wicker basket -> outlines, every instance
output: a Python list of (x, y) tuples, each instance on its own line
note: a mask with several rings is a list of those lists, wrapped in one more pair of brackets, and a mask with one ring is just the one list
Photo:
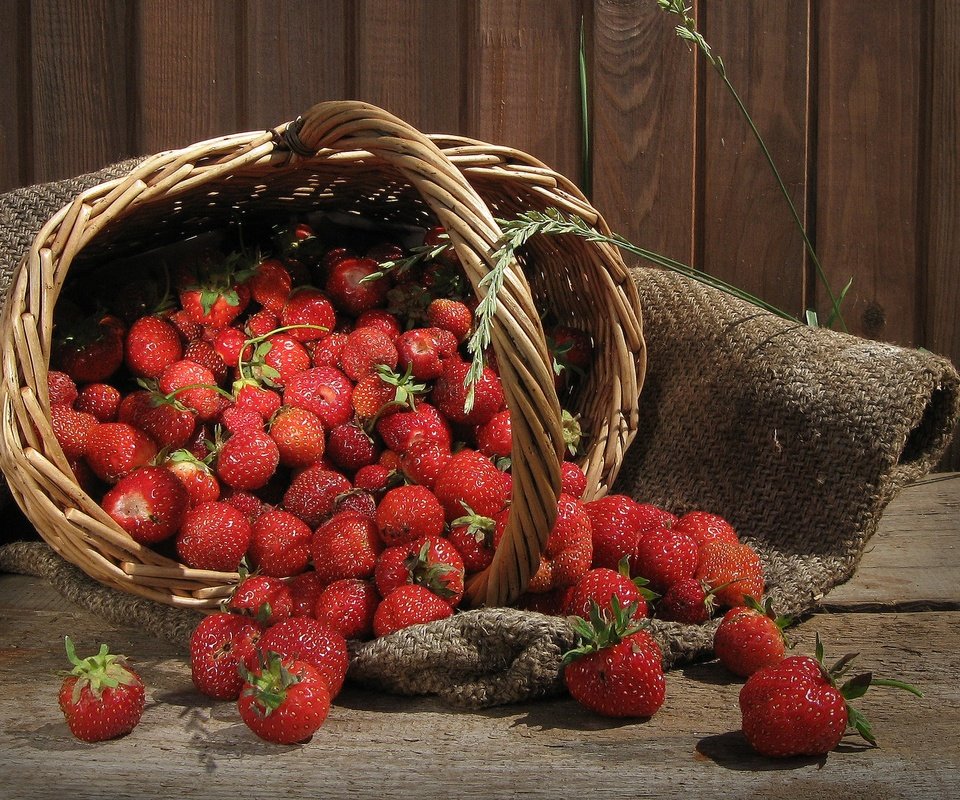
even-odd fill
[[(511, 149), (450, 136), (428, 137), (380, 109), (360, 102), (320, 103), (296, 121), (272, 130), (226, 136), (147, 158), (123, 178), (100, 184), (78, 196), (40, 229), (15, 278), (3, 315), (2, 468), (18, 504), (53, 550), (101, 583), (168, 604), (202, 609), (215, 607), (238, 579), (237, 574), (191, 569), (132, 541), (78, 485), (50, 426), (47, 384), (55, 306), (69, 270), (86, 270), (99, 261), (132, 254), (222, 226), (238, 214), (286, 215), (332, 209), (382, 222), (445, 226), (475, 290), (492, 265), (491, 255), (500, 233), (494, 218), (553, 207), (578, 214), (603, 231), (606, 223), (571, 183), (531, 157)], [(524, 269), (513, 263), (498, 297), (493, 343), (513, 424), (513, 489), (511, 521), (492, 566), (467, 586), (472, 605), (503, 605), (517, 598), (538, 566), (539, 556), (555, 516), (563, 441), (559, 406), (537, 305), (549, 307), (560, 321), (588, 331), (595, 341), (595, 364), (578, 392), (577, 409), (590, 440), (583, 460), (591, 497), (605, 493), (637, 428), (639, 392), (646, 366), (637, 292), (616, 249), (570, 237), (534, 237)]]

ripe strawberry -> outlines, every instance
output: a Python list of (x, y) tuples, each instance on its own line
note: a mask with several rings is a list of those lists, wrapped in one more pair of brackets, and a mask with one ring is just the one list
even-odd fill
[(377, 501), (372, 492), (355, 486), (354, 488), (337, 496), (334, 503), (334, 514), (343, 511), (355, 511), (374, 520), (376, 512)]
[(177, 555), (184, 563), (192, 568), (231, 572), (236, 571), (249, 545), (252, 534), (251, 524), (240, 510), (224, 501), (211, 501), (188, 510), (175, 542)]
[(78, 397), (78, 388), (76, 382), (65, 372), (59, 370), (49, 369), (47, 377), (47, 385), (50, 406), (59, 405), (72, 406)]
[(246, 380), (237, 380), (232, 386), (236, 407), (256, 411), (265, 420), (269, 419), (282, 407), (282, 399), (279, 393)]
[(387, 597), (400, 586), (411, 583), (423, 586), (456, 608), (463, 596), (465, 568), (459, 553), (451, 542), (445, 538), (425, 536), (402, 544), (386, 548), (379, 556), (374, 573), (376, 587), (382, 597)]
[(68, 405), (57, 404), (50, 407), (50, 421), (54, 435), (68, 460), (74, 460), (83, 457), (91, 431), (98, 426), (99, 422), (92, 414), (76, 410)]
[(112, 422), (117, 420), (122, 396), (119, 390), (110, 384), (102, 383), (92, 383), (84, 386), (79, 392), (74, 403), (75, 410), (91, 414), (100, 422)]
[(277, 577), (287, 577), (303, 572), (309, 563), (310, 549), (313, 533), (308, 525), (290, 512), (279, 509), (271, 509), (259, 515), (253, 523), (248, 555), (251, 563), (258, 572), (264, 575)]
[(297, 516), (312, 528), (316, 528), (333, 510), (336, 497), (351, 488), (350, 482), (340, 473), (330, 469), (321, 462), (302, 471), (293, 478), (282, 499), (282, 507)]
[(381, 268), (373, 258), (358, 258), (346, 257), (340, 259), (330, 267), (324, 288), (337, 308), (355, 317), (367, 310), (382, 306), (386, 303), (386, 298), (389, 282), (383, 279), (367, 279)]
[(415, 410), (418, 397), (427, 391), (427, 385), (416, 381), (409, 369), (402, 376), (384, 363), (375, 367), (374, 371), (362, 376), (355, 385), (352, 396), (352, 404), (358, 415), (362, 419), (371, 421), (401, 410)]
[(369, 578), (373, 576), (377, 559), (383, 548), (375, 523), (370, 517), (355, 511), (344, 511), (336, 514), (317, 528), (313, 535), (311, 549), (315, 570), (325, 584), (344, 578)]
[(294, 377), (311, 367), (311, 355), (302, 342), (292, 336), (295, 331), (273, 333), (260, 341), (249, 351), (244, 352), (243, 374), (268, 386), (281, 389)]
[(242, 356), (249, 354), (248, 340), (245, 332), (238, 327), (232, 326), (216, 331), (211, 342), (212, 347), (223, 363), (233, 368), (237, 368)]
[(111, 315), (96, 314), (57, 332), (51, 359), (54, 368), (69, 375), (76, 384), (103, 382), (111, 378), (123, 363), (125, 327), (120, 319)]
[(324, 339), (336, 326), (336, 318), (334, 308), (327, 296), (317, 289), (306, 287), (294, 291), (281, 311), (280, 322), (283, 327), (296, 326), (286, 333), (302, 342)]
[(249, 491), (263, 488), (273, 476), (279, 463), (280, 453), (276, 443), (266, 432), (258, 428), (248, 427), (235, 432), (220, 446), (216, 460), (216, 472), (219, 479), (226, 485), (238, 490)]
[(124, 362), (134, 376), (142, 378), (158, 378), (167, 366), (183, 358), (183, 349), (178, 331), (174, 325), (164, 318), (157, 316), (143, 316), (134, 321), (127, 332), (124, 349)]
[(403, 485), (389, 490), (379, 503), (376, 513), (376, 522), (382, 540), (389, 546), (396, 545), (426, 537), (438, 537), (442, 535), (445, 523), (444, 510), (436, 496), (427, 487), (416, 485)]
[(400, 369), (409, 370), (416, 380), (429, 381), (438, 378), (443, 371), (444, 361), (457, 353), (457, 342), (448, 340), (441, 329), (429, 327), (412, 328), (401, 334), (395, 342), (398, 353), (398, 365)]
[(169, 396), (148, 389), (132, 391), (121, 402), (118, 412), (119, 421), (128, 423), (148, 434), (161, 449), (177, 449), (185, 447), (192, 437), (197, 427), (197, 418), (195, 413), (186, 407), (173, 396)]
[(131, 732), (140, 721), (145, 705), (145, 688), (142, 680), (135, 670), (128, 666), (124, 656), (110, 654), (106, 644), (102, 644), (97, 654), (81, 659), (76, 654), (72, 640), (69, 636), (65, 638), (67, 656), (73, 667), (69, 676), (63, 680), (58, 696), (59, 704), (72, 734), (81, 741), (96, 742), (117, 738)]
[(352, 474), (358, 469), (376, 462), (381, 450), (379, 443), (359, 425), (351, 421), (334, 426), (329, 433), (327, 441), (327, 456), (334, 465), (346, 473)]
[(400, 467), (403, 473), (410, 481), (431, 489), (434, 487), (437, 478), (446, 467), (452, 458), (452, 454), (449, 449), (433, 442), (426, 441), (414, 444), (400, 456)]
[(656, 528), (640, 534), (634, 557), (631, 562), (632, 574), (641, 575), (649, 580), (651, 588), (662, 595), (676, 582), (693, 576), (698, 564), (698, 548), (694, 540), (684, 534), (665, 528)]
[(333, 331), (323, 339), (312, 343), (312, 367), (333, 367), (339, 369), (341, 365), (340, 358), (348, 334), (338, 331)]
[(164, 395), (174, 396), (178, 402), (188, 409), (193, 411), (201, 421), (208, 421), (216, 418), (221, 409), (221, 394), (216, 385), (216, 378), (210, 370), (192, 361), (181, 359), (168, 366), (159, 377), (158, 384), (159, 389)]
[(285, 582), (275, 577), (257, 574), (245, 577), (234, 589), (227, 603), (227, 610), (256, 618), (267, 627), (292, 616), (293, 598)]
[(643, 516), (637, 502), (624, 494), (609, 494), (584, 504), (591, 523), (593, 546), (593, 566), (616, 570), (621, 560), (625, 557), (633, 559), (643, 523)]
[(315, 414), (327, 429), (348, 421), (353, 413), (351, 398), (352, 392), (352, 383), (344, 373), (333, 367), (313, 367), (296, 375), (287, 382), (283, 389), (283, 401), (287, 405), (303, 408)]
[(547, 341), (554, 360), (555, 380), (559, 392), (587, 371), (593, 359), (593, 346), (590, 336), (581, 330), (565, 325), (557, 325), (548, 331)]
[(561, 491), (582, 500), (587, 488), (587, 477), (581, 468), (573, 462), (569, 461), (565, 461), (561, 463)]
[(251, 525), (270, 508), (267, 503), (256, 494), (226, 486), (223, 491), (221, 498), (222, 501), (232, 506), (242, 513)]
[(574, 616), (574, 625), (582, 644), (564, 655), (563, 680), (572, 697), (591, 711), (610, 717), (650, 717), (659, 710), (665, 698), (665, 681), (662, 664), (662, 651), (654, 638), (634, 621), (632, 608), (622, 609), (615, 597), (612, 601), (613, 613), (606, 619), (595, 605), (591, 607), (590, 622)]
[(746, 606), (731, 608), (724, 616), (715, 632), (713, 644), (716, 656), (724, 666), (736, 675), (747, 677), (763, 667), (775, 664), (785, 657), (786, 640), (783, 629), (793, 620), (777, 615), (773, 610), (769, 598), (763, 607), (754, 598), (748, 597)]
[(848, 704), (848, 700), (862, 696), (872, 684), (904, 689), (918, 696), (923, 696), (916, 688), (899, 681), (873, 678), (870, 672), (848, 678), (840, 687), (837, 682), (847, 673), (854, 655), (845, 656), (828, 670), (823, 664), (823, 649), (818, 636), (816, 657), (792, 656), (760, 669), (749, 677), (740, 692), (739, 701), (742, 717), (742, 729), (750, 745), (761, 755), (776, 757), (803, 755), (817, 756), (826, 754), (838, 745), (849, 724), (869, 743), (876, 745), (876, 740), (869, 724), (862, 714)]
[(512, 450), (512, 432), (510, 411), (505, 409), (496, 413), (488, 422), (476, 428), (475, 437), (478, 450), (488, 456), (495, 459), (502, 458), (509, 458)]
[(510, 497), (510, 487), (508, 477), (494, 466), (486, 457), (474, 450), (463, 449), (452, 456), (445, 469), (436, 479), (433, 490), (444, 508), (448, 522), (463, 516), (466, 508), (484, 516), (494, 516), (506, 506)]
[(395, 340), (400, 336), (402, 330), (400, 322), (395, 315), (382, 308), (372, 308), (362, 312), (356, 317), (355, 324), (355, 328), (370, 327), (378, 329), (388, 335), (391, 339), (396, 344)]
[(385, 366), (394, 371), (398, 364), (398, 352), (389, 336), (376, 328), (357, 328), (348, 334), (341, 353), (341, 365), (345, 374), (355, 381), (375, 371), (378, 366)]
[(732, 543), (719, 538), (704, 544), (699, 550), (699, 558), (695, 573), (695, 577), (713, 587), (721, 587), (714, 590), (717, 601), (721, 606), (730, 607), (745, 605), (745, 596), (762, 597), (765, 586), (763, 567), (758, 554), (752, 547), (743, 543)]
[(365, 466), (358, 469), (354, 477), (354, 488), (365, 490), (377, 496), (385, 492), (389, 487), (391, 483), (391, 477), (394, 473), (390, 469), (378, 463)]
[(453, 614), (453, 607), (428, 589), (416, 584), (408, 584), (399, 587), (380, 602), (374, 615), (373, 626), (374, 636), (381, 637), (410, 626), (446, 618)]
[[(271, 651), (285, 658), (290, 657), (309, 662), (322, 674), (329, 688), (331, 700), (338, 694), (344, 682), (349, 662), (347, 643), (343, 636), (328, 625), (311, 617), (291, 617), (269, 627), (257, 642), (257, 653), (263, 655)], [(247, 657), (246, 664), (249, 670), (257, 663), (258, 655)]]
[(243, 282), (250, 277), (251, 271), (241, 264), (238, 256), (218, 262), (207, 260), (198, 264), (195, 273), (186, 277), (179, 291), (180, 306), (190, 320), (205, 327), (216, 330), (228, 327), (246, 308), (250, 299), (250, 288)]
[(219, 499), (221, 491), (220, 483), (214, 475), (210, 467), (204, 462), (196, 458), (192, 453), (185, 449), (180, 449), (167, 454), (161, 465), (176, 476), (184, 486), (188, 494), (188, 506), (193, 507), (202, 503)]
[[(477, 514), (468, 509), (464, 515), (451, 521), (448, 539), (457, 549), (463, 561), (465, 570), (468, 574), (483, 570), (491, 564), (495, 550), (494, 544), (497, 519)], [(499, 513), (498, 518), (502, 518), (501, 524), (505, 524), (508, 512), (504, 510)]]
[(266, 309), (276, 315), (280, 314), (290, 295), (292, 288), (292, 276), (280, 260), (273, 258), (267, 258), (258, 264), (248, 282), (251, 293), (252, 299)]
[(85, 461), (96, 476), (107, 483), (115, 483), (122, 477), (137, 468), (149, 464), (157, 454), (157, 446), (153, 440), (140, 430), (126, 423), (102, 423), (95, 426), (89, 432), (84, 452)]
[(325, 679), (318, 669), (307, 662), (291, 658), (282, 659), (272, 652), (265, 656), (262, 664), (250, 669), (244, 668), (244, 682), (238, 701), (238, 709), (242, 720), (260, 739), (281, 744), (294, 744), (306, 741), (321, 727), (329, 712), (331, 696)]
[(213, 373), (215, 383), (219, 385), (227, 379), (230, 368), (235, 366), (237, 362), (227, 362), (214, 347), (210, 342), (202, 339), (189, 342), (183, 352), (183, 359), (196, 363)]
[(564, 615), (589, 618), (591, 605), (596, 603), (602, 614), (609, 616), (613, 615), (612, 598), (616, 596), (621, 608), (633, 608), (633, 620), (649, 616), (648, 601), (656, 596), (653, 592), (645, 588), (647, 583), (643, 578), (630, 578), (629, 563), (625, 558), (616, 571), (602, 567), (590, 569), (565, 593), (563, 611)]
[(558, 499), (557, 516), (541, 554), (539, 568), (529, 582), (528, 591), (532, 593), (540, 593), (572, 586), (591, 568), (592, 555), (591, 522), (583, 503), (572, 496), (561, 494)]
[(231, 436), (244, 429), (249, 428), (264, 430), (264, 419), (254, 410), (250, 409), (238, 408), (234, 403), (222, 410), (219, 417), (219, 423)]
[(317, 599), (324, 586), (317, 573), (310, 569), (295, 575), (287, 581), (293, 600), (292, 616), (314, 616)]
[(102, 498), (101, 505), (110, 517), (138, 543), (149, 545), (162, 541), (173, 535), (181, 526), (188, 510), (189, 498), (187, 490), (176, 476), (162, 467), (146, 465), (138, 468), (121, 478)]
[(431, 326), (447, 330), (454, 334), (458, 342), (464, 342), (469, 334), (473, 324), (473, 314), (469, 307), (462, 301), (445, 298), (437, 298), (432, 301), (427, 309), (427, 319)]
[(398, 453), (404, 453), (418, 442), (427, 441), (433, 442), (449, 450), (452, 442), (452, 435), (448, 423), (434, 406), (426, 402), (418, 402), (414, 411), (403, 411), (380, 418), (376, 425), (376, 430), (383, 440), (386, 447)]
[(261, 309), (247, 317), (244, 323), (244, 330), (249, 336), (254, 338), (267, 336), (281, 328), (281, 325), (279, 316), (265, 309)]
[(453, 422), (470, 426), (477, 426), (485, 424), (499, 411), (503, 408), (505, 400), (499, 378), (488, 365), (483, 368), (480, 378), (472, 387), (472, 405), (468, 410), (467, 406), (471, 393), (465, 384), (471, 366), (468, 362), (455, 359), (448, 359), (441, 374), (436, 380), (431, 397), (438, 410)]
[(674, 582), (667, 590), (657, 604), (656, 616), (660, 619), (688, 624), (701, 624), (713, 616), (715, 596), (703, 582), (693, 577), (687, 577)]
[(707, 542), (716, 539), (720, 539), (736, 544), (739, 540), (736, 530), (724, 519), (717, 515), (701, 511), (691, 511), (680, 517), (672, 526), (673, 530), (679, 531), (691, 537), (701, 546)]
[(350, 579), (341, 579), (331, 583), (322, 589), (317, 597), (313, 612), (316, 619), (327, 624), (348, 640), (367, 640), (373, 636), (373, 620), (376, 609), (381, 599), (374, 583), (370, 580)]

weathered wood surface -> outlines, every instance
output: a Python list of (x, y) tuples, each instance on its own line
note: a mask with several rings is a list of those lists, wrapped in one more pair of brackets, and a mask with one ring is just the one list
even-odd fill
[[(714, 663), (696, 665), (668, 674), (668, 700), (650, 721), (619, 723), (595, 717), (567, 698), (477, 712), (452, 711), (432, 698), (400, 698), (348, 687), (338, 699), (323, 729), (306, 745), (279, 748), (259, 741), (240, 722), (232, 703), (210, 703), (193, 690), (187, 665), (167, 646), (68, 606), (51, 587), (26, 576), (0, 575), (0, 760), (0, 796), (7, 798), (116, 797), (420, 797), (595, 797), (882, 798), (953, 798), (960, 790), (960, 697), (955, 678), (955, 655), (960, 649), (960, 591), (957, 587), (960, 475), (934, 477), (905, 491), (891, 506), (854, 579), (825, 600), (834, 613), (815, 614), (792, 630), (798, 652), (811, 653), (818, 632), (830, 657), (858, 651), (861, 668), (912, 682), (926, 693), (922, 699), (890, 689), (874, 689), (858, 703), (880, 736), (880, 748), (864, 747), (852, 736), (825, 759), (764, 760), (754, 755), (740, 733), (737, 699), (740, 684)], [(61, 639), (67, 633), (89, 649), (102, 639), (134, 657), (149, 687), (147, 711), (140, 726), (125, 739), (93, 746), (73, 741), (55, 703), (63, 664)], [(860, 592), (879, 608), (895, 608), (901, 598), (938, 596), (938, 611), (844, 611), (857, 605)], [(916, 569), (916, 591), (886, 582), (874, 588), (874, 578), (895, 563)], [(926, 590), (925, 575), (943, 584)]]

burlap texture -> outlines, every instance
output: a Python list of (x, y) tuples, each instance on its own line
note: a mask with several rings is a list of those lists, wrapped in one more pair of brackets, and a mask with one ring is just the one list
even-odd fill
[[(905, 484), (927, 473), (938, 462), (960, 418), (960, 377), (948, 361), (927, 352), (896, 347), (786, 321), (670, 272), (639, 268), (634, 271), (641, 295), (649, 361), (641, 403), (641, 427), (624, 463), (615, 489), (679, 513), (696, 507), (725, 515), (763, 555), (771, 595), (782, 613), (800, 614), (813, 608), (826, 591), (850, 577), (887, 504)], [(560, 690), (560, 656), (572, 641), (572, 631), (563, 619), (504, 609), (485, 608), (353, 647), (350, 678), (364, 684), (404, 694), (437, 694), (453, 705), (479, 707), (549, 695)], [(133, 625), (184, 647), (195, 616), (99, 586), (38, 542), (0, 547), (0, 569), (40, 575), (50, 580), (67, 598), (119, 624)], [(91, 175), (0, 195), (0, 284), (5, 296), (9, 278), (41, 224), (79, 191), (125, 173), (135, 162), (126, 162)], [(696, 627), (653, 621), (654, 632), (663, 647), (667, 667), (709, 656), (715, 622)]]

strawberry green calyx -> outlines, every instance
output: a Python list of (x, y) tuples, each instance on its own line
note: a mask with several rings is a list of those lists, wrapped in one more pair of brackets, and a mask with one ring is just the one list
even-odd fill
[(579, 415), (574, 415), (566, 410), (562, 410), (561, 421), (564, 441), (567, 450), (571, 456), (575, 456), (580, 452), (580, 448), (583, 436), (583, 432), (579, 420)]
[(442, 562), (432, 561), (430, 557), (430, 541), (425, 541), (418, 552), (411, 555), (403, 562), (410, 574), (410, 582), (424, 587), (443, 599), (448, 600), (457, 594), (449, 585), (449, 577), (457, 572), (455, 566)]
[[(785, 634), (785, 629), (793, 623), (794, 619), (790, 616), (777, 614), (773, 607), (773, 603), (771, 598), (768, 596), (762, 604), (755, 598), (751, 595), (744, 595), (744, 598), (746, 606), (770, 618), (775, 624), (780, 633), (781, 638), (788, 647), (792, 648), (793, 644), (788, 640)], [(715, 592), (733, 583), (739, 582), (740, 578), (736, 580), (722, 584), (710, 591), (710, 597), (714, 596)]]
[(395, 394), (392, 405), (416, 410), (416, 402), (417, 396), (426, 393), (428, 386), (424, 383), (414, 381), (412, 373), (412, 365), (408, 365), (402, 376), (385, 364), (375, 366), (375, 371), (386, 384), (395, 387)]
[(492, 546), (496, 523), (494, 519), (477, 513), (465, 503), (461, 502), (466, 512), (463, 516), (456, 518), (450, 523), (451, 527), (466, 526), (468, 536), (474, 538), (477, 543)]
[(279, 708), (285, 701), (288, 689), (300, 682), (300, 678), (286, 668), (280, 655), (272, 650), (260, 655), (260, 669), (254, 673), (241, 664), (239, 670), (246, 683), (244, 694), (252, 696), (254, 700), (253, 706), (257, 713), (264, 717), (268, 716)]
[(78, 703), (83, 689), (88, 687), (95, 696), (99, 697), (104, 689), (109, 688), (114, 689), (121, 685), (131, 685), (138, 682), (132, 672), (125, 667), (126, 661), (124, 656), (110, 653), (107, 645), (102, 643), (97, 654), (82, 659), (77, 656), (74, 644), (69, 636), (65, 636), (65, 647), (68, 659), (73, 666), (70, 674), (78, 678), (73, 689), (73, 701)]
[(570, 617), (570, 622), (580, 640), (580, 645), (566, 652), (562, 657), (562, 663), (566, 665), (577, 659), (616, 645), (631, 635), (643, 630), (645, 626), (633, 617), (639, 604), (635, 601), (622, 608), (618, 596), (613, 595), (610, 600), (611, 613), (607, 616), (596, 602), (591, 599), (589, 617), (589, 621), (579, 616)]
[(251, 255), (238, 251), (231, 254), (218, 264), (206, 262), (201, 264), (195, 282), (186, 286), (186, 290), (199, 292), (200, 303), (204, 313), (209, 314), (215, 303), (221, 298), (230, 306), (237, 307), (241, 301), (235, 286), (244, 282), (254, 275), (261, 259), (259, 252)]
[(658, 599), (661, 595), (648, 588), (649, 581), (645, 578), (640, 576), (635, 577), (631, 577), (630, 562), (630, 556), (623, 556), (618, 563), (617, 570), (619, 574), (631, 581), (637, 589), (642, 597), (649, 602)]

